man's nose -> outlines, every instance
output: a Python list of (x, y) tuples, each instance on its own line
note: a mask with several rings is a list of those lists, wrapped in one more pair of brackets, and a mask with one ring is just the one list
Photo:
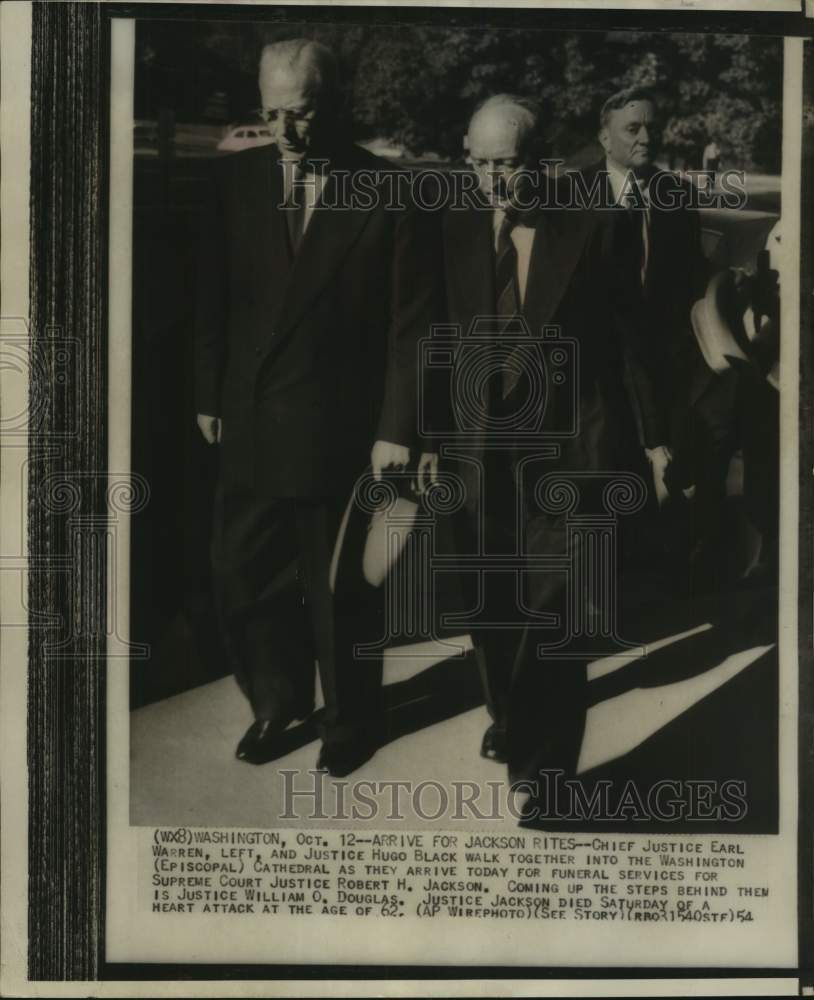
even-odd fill
[(503, 164), (494, 162), (489, 165), (489, 175), (493, 184), (498, 186), (506, 184), (511, 172), (507, 170)]

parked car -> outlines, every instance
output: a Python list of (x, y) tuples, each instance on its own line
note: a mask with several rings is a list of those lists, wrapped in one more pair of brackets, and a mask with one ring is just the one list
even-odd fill
[(755, 210), (707, 209), (701, 211), (702, 243), (705, 254), (716, 270), (726, 267), (754, 268), (758, 252), (764, 248), (771, 232), (778, 222), (779, 212)]
[(359, 142), (360, 146), (377, 156), (392, 160), (397, 160), (402, 159), (405, 155), (405, 150), (403, 146), (385, 138), (375, 138)]
[(230, 129), (217, 146), (218, 150), (224, 152), (235, 152), (259, 146), (272, 144), (273, 140), (270, 131), (265, 125), (259, 124), (238, 125)]

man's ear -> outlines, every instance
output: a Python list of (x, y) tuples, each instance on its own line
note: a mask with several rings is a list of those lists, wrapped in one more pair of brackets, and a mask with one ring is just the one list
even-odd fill
[(603, 126), (599, 131), (597, 137), (605, 152), (608, 153), (610, 145), (610, 136), (607, 127)]

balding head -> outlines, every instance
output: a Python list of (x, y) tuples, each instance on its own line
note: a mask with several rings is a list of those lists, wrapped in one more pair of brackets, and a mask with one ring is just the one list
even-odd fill
[(259, 85), (262, 96), (269, 87), (275, 88), (282, 84), (295, 85), (312, 95), (322, 95), (335, 92), (338, 85), (338, 76), (336, 62), (330, 50), (320, 43), (305, 39), (292, 39), (265, 46), (261, 55), (259, 73)]
[(331, 51), (319, 43), (304, 39), (295, 39), (268, 45), (262, 50), (259, 73), (259, 85), (264, 115), (282, 156), (289, 159), (298, 159), (313, 152), (314, 141), (319, 138), (338, 100), (338, 75), (336, 62)]
[(468, 131), (469, 147), (471, 152), (473, 143), (479, 146), (486, 143), (505, 145), (510, 142), (519, 149), (528, 137), (536, 132), (539, 122), (539, 111), (534, 104), (526, 99), (506, 94), (500, 94), (489, 98), (478, 106), (471, 118)]
[(502, 201), (511, 185), (511, 178), (517, 171), (535, 166), (540, 120), (540, 111), (537, 105), (528, 99), (501, 93), (490, 98), (479, 105), (471, 118), (465, 142), (469, 160), (478, 175), (482, 190), (489, 196), (495, 195)]

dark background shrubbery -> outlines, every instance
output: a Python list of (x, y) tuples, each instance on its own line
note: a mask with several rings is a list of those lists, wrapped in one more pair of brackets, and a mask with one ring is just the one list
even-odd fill
[(593, 155), (598, 110), (607, 94), (631, 84), (652, 86), (662, 95), (665, 118), (664, 152), (679, 163), (697, 161), (709, 136), (717, 138), (728, 165), (774, 172), (780, 170), (782, 73), (782, 39), (746, 35), (638, 33), (619, 31), (573, 32), (487, 27), (445, 27), (405, 24), (397, 26), (281, 22), (247, 23), (140, 20), (137, 33), (136, 110), (137, 119), (157, 119), (162, 108), (172, 109), (176, 122), (232, 122), (247, 120), (259, 104), (256, 76), (261, 45), (282, 38), (306, 36), (321, 40), (337, 51), (348, 86), (354, 125), (358, 138), (384, 137), (402, 144), (413, 156), (431, 152), (451, 158), (459, 154), (464, 126), (476, 101), (497, 91), (513, 91), (541, 99), (546, 112), (551, 155), (578, 161)]

